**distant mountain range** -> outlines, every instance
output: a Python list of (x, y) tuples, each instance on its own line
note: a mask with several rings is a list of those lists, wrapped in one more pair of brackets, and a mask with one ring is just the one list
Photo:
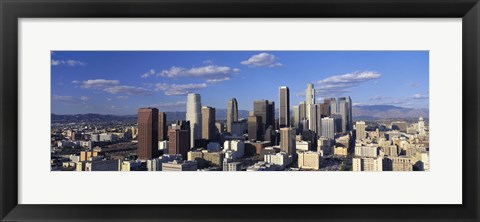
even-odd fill
[(402, 118), (419, 118), (420, 116), (424, 118), (429, 118), (429, 110), (424, 108), (416, 109), (410, 108), (406, 108), (390, 105), (363, 105), (361, 106), (352, 106), (352, 113), (353, 117), (358, 119), (362, 118), (367, 119), (379, 119)]
[[(421, 116), (428, 119), (429, 113), (429, 109), (420, 109), (406, 108), (389, 105), (363, 105), (361, 106), (352, 106), (352, 113), (354, 119), (378, 119), (401, 118), (417, 118)], [(55, 114), (51, 114), (52, 123), (86, 122), (104, 122), (127, 121), (136, 121), (137, 115), (113, 115), (91, 114), (60, 115)], [(167, 116), (167, 121), (184, 120), (187, 112), (179, 112), (166, 112)], [(226, 120), (227, 109), (216, 109), (216, 119), (221, 120)], [(249, 110), (238, 110), (239, 118), (247, 118), (249, 114)], [(278, 117), (278, 108), (275, 115)]]

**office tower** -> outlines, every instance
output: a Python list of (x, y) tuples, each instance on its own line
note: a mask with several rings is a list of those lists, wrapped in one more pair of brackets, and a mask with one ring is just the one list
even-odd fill
[(297, 130), (299, 129), (300, 119), (299, 106), (292, 106), (292, 126), (296, 128)]
[(331, 98), (330, 101), (330, 111), (332, 118), (335, 114), (341, 116), (335, 118), (337, 119), (341, 118), (341, 124), (337, 130), (339, 132), (345, 133), (353, 129), (352, 120), (352, 102), (350, 98), (351, 97), (341, 97), (337, 99), (335, 98)]
[(345, 97), (347, 111), (346, 109), (346, 121), (347, 119), (346, 127), (347, 131), (352, 131), (353, 129), (352, 112), (352, 102), (351, 98), (347, 96), (348, 97)]
[(256, 140), (260, 141), (263, 140), (262, 135), (263, 135), (261, 131), (262, 131), (262, 117), (253, 115), (252, 115), (248, 117), (247, 125), (248, 123), (248, 139), (251, 140)]
[(309, 83), (307, 84), (306, 95), (306, 104), (315, 104), (315, 91), (313, 83)]
[(324, 117), (329, 116), (331, 115), (330, 108), (331, 99), (329, 98), (325, 98), (323, 104), (321, 106), (321, 113)]
[(204, 106), (201, 111), (202, 115), (202, 139), (208, 140), (210, 141), (214, 140), (216, 133), (215, 134), (216, 129), (215, 124), (215, 108)]
[(270, 126), (274, 126), (274, 117), (275, 113), (274, 103), (273, 101), (263, 100), (257, 100), (255, 101), (254, 102), (254, 106), (253, 115), (262, 117), (262, 122), (264, 130), (266, 129)]
[(366, 137), (365, 126), (366, 128), (365, 123), (366, 122), (360, 121), (361, 122), (356, 122), (356, 139), (358, 140), (365, 139)]
[(275, 127), (275, 103), (274, 101), (270, 101), (266, 100), (268, 101), (267, 108), (267, 119), (265, 129), (266, 129), (270, 126)]
[(167, 140), (167, 133), (168, 129), (167, 124), (166, 113), (162, 112), (159, 112), (158, 121), (159, 126), (158, 127), (158, 140), (161, 141)]
[(290, 127), (285, 127), (280, 129), (280, 145), (281, 151), (283, 151), (289, 154), (290, 155), (295, 156), (296, 152), (296, 150), (295, 129)]
[(335, 129), (334, 118), (329, 117), (325, 117), (321, 119), (321, 127), (322, 129), (321, 136), (330, 139), (334, 139), (335, 131)]
[(150, 159), (155, 158), (159, 156), (158, 145), (158, 119), (159, 115), (158, 113), (158, 109), (154, 108), (140, 108), (138, 111), (138, 143), (137, 154), (139, 159)]
[(266, 129), (264, 137), (265, 142), (266, 141), (270, 141), (272, 145), (276, 145), (276, 132), (273, 128), (273, 126), (270, 126)]
[(306, 94), (306, 117), (309, 121), (309, 124), (308, 129), (313, 130), (311, 131), (316, 131), (316, 124), (317, 124), (315, 120), (316, 118), (316, 111), (314, 111), (315, 107), (313, 107), (315, 104), (315, 94), (314, 87), (312, 83), (308, 83), (307, 85)]
[(279, 114), (279, 128), (286, 127), (290, 127), (290, 105), (289, 88), (285, 86), (281, 86), (279, 89), (279, 97), (280, 101)]
[(318, 108), (316, 104), (311, 104), (306, 107), (310, 110), (309, 113), (310, 116), (308, 118), (308, 129), (314, 132), (318, 133), (317, 130), (317, 116)]
[(238, 106), (236, 98), (230, 98), (227, 105), (227, 124), (226, 122), (227, 128), (227, 132), (231, 132), (232, 123), (238, 121)]
[(418, 123), (418, 131), (420, 135), (424, 135), (425, 133), (425, 126), (423, 117), (420, 117)]
[(306, 106), (305, 102), (300, 102), (299, 105), (299, 117), (300, 121), (304, 119), (307, 119), (306, 112)]
[(190, 147), (195, 147), (195, 140), (201, 139), (202, 135), (202, 128), (201, 107), (201, 96), (198, 94), (193, 93), (189, 93), (187, 96), (187, 105), (186, 120), (190, 122)]
[(317, 113), (316, 118), (316, 124), (317, 132), (316, 130), (317, 135), (321, 135), (321, 118), (323, 117), (322, 115), (321, 108), (321, 104), (315, 104)]
[(337, 99), (335, 98), (331, 98), (329, 99), (330, 103), (330, 115), (339, 114), (339, 112), (337, 108), (338, 106)]
[(190, 131), (190, 127), (186, 129), (170, 129), (169, 132), (169, 140), (168, 153), (171, 154), (181, 154), (183, 159), (187, 159), (187, 154), (190, 150), (190, 140), (191, 136)]
[(220, 122), (216, 122), (215, 125), (216, 129), (219, 134), (221, 134), (225, 131), (224, 126), (224, 124)]

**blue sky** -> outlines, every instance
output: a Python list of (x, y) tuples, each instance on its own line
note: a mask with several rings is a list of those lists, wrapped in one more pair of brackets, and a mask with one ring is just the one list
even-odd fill
[(290, 90), (291, 105), (297, 105), (303, 100), (307, 83), (312, 82), (316, 89), (318, 102), (327, 97), (350, 96), (355, 105), (392, 105), (416, 108), (428, 108), (429, 88), (429, 51), (51, 51), (51, 75), (52, 113), (59, 114), (77, 114), (88, 113), (111, 114), (135, 114), (140, 107), (157, 107), (161, 111), (185, 111), (186, 93), (193, 92), (201, 94), (202, 104), (225, 110), (229, 98), (237, 98), (239, 109), (251, 110), (254, 100), (263, 99), (274, 100), (278, 104), (278, 87), (286, 85)]

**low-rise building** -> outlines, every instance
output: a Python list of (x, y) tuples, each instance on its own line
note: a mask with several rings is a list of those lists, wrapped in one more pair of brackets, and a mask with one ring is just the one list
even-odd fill
[(171, 162), (175, 160), (179, 161), (182, 160), (182, 155), (180, 154), (165, 154), (157, 158), (151, 160), (147, 160), (146, 163), (147, 167), (147, 171), (162, 171), (162, 164), (164, 163)]
[(356, 158), (352, 158), (352, 170), (355, 171), (383, 171), (383, 167), (382, 158), (380, 157), (375, 158), (365, 157), (354, 157)]
[(321, 154), (317, 152), (308, 151), (306, 152), (299, 152), (298, 155), (298, 167), (302, 169), (306, 169), (319, 170), (320, 168), (320, 164)]
[(113, 159), (111, 160), (105, 160), (87, 161), (85, 164), (85, 171), (120, 171), (121, 169), (121, 160), (119, 159)]
[(174, 161), (166, 163), (162, 163), (162, 171), (197, 171), (197, 163), (194, 161), (180, 161), (174, 160)]
[(267, 163), (275, 164), (280, 166), (282, 169), (291, 164), (292, 162), (292, 156), (287, 154), (286, 152), (278, 152), (280, 153), (270, 154), (264, 155), (264, 161)]

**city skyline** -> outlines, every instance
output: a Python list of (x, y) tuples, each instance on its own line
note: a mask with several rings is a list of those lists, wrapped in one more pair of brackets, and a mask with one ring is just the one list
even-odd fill
[(265, 99), (274, 102), (279, 105), (278, 90), (280, 86), (287, 86), (290, 90), (290, 108), (305, 100), (305, 88), (307, 83), (313, 83), (318, 104), (326, 97), (337, 97), (350, 95), (355, 105), (393, 105), (403, 107), (428, 108), (428, 51), (379, 51), (371, 52), (359, 51), (347, 52), (325, 51), (252, 51), (192, 52), (88, 52), (66, 52), (54, 51), (52, 55), (52, 114), (79, 114), (90, 113), (124, 115), (135, 114), (139, 107), (157, 107), (160, 112), (179, 111), (186, 111), (186, 93), (199, 93), (202, 97), (202, 105), (226, 110), (229, 98), (237, 98), (238, 110), (253, 110), (253, 101)]

